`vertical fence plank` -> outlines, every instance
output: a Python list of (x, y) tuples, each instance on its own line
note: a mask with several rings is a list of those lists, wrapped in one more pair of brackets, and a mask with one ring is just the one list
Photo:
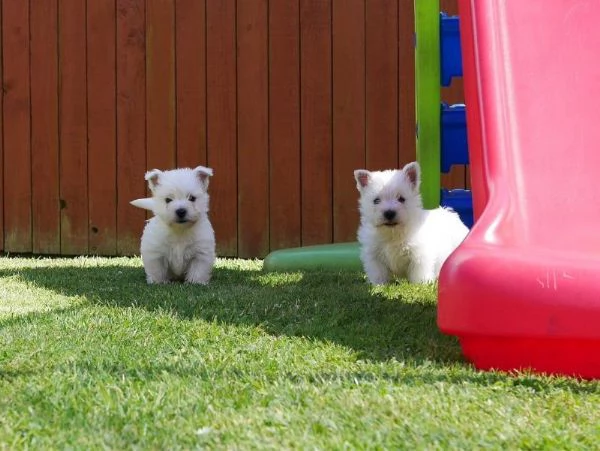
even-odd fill
[(174, 0), (146, 0), (146, 102), (147, 164), (148, 168), (170, 169), (175, 167), (176, 163), (175, 122), (175, 11)]
[(117, 0), (117, 144), (117, 252), (122, 255), (138, 253), (140, 236), (144, 223), (145, 213), (141, 210), (133, 207), (128, 203), (133, 199), (146, 196), (145, 182), (143, 178), (146, 167), (145, 102), (146, 86), (145, 63), (145, 0)]
[(59, 0), (59, 106), (60, 150), (60, 184), (61, 214), (61, 253), (73, 255), (88, 252), (88, 202), (87, 179), (87, 136), (86, 39), (86, 7), (85, 0)]
[(238, 132), (238, 255), (243, 258), (265, 256), (269, 250), (269, 158), (268, 135), (268, 17), (267, 0), (238, 0), (237, 23), (237, 53)]
[(332, 127), (331, 96), (332, 92), (331, 77), (331, 0), (301, 0), (300, 22), (301, 34), (301, 132), (302, 210), (302, 244), (307, 245), (332, 242)]
[(101, 255), (114, 255), (116, 251), (116, 198), (117, 194), (116, 177), (116, 102), (115, 51), (116, 37), (115, 0), (87, 0), (87, 90), (88, 112), (88, 176), (89, 198), (89, 253)]
[(58, 67), (57, 0), (38, 0), (30, 3), (31, 69), (31, 102), (32, 180), (32, 252), (43, 254), (60, 254), (60, 214), (59, 189), (59, 147), (58, 124)]
[(333, 0), (333, 193), (334, 241), (355, 241), (358, 224), (358, 195), (353, 176), (353, 170), (365, 167), (365, 4), (365, 0)]
[(236, 83), (236, 0), (222, 0), (217, 2), (208, 1), (206, 10), (207, 18), (207, 107), (208, 163), (215, 171), (214, 179), (211, 183), (211, 219), (217, 236), (217, 253), (222, 256), (234, 256), (238, 254), (237, 231), (237, 196), (238, 192), (237, 179), (237, 144), (236, 104), (237, 100)]
[(301, 242), (300, 142), (300, 111), (299, 0), (270, 0), (269, 5), (269, 136), (270, 158), (270, 228), (270, 248), (275, 249), (299, 246)]
[(206, 165), (206, 29), (205, 0), (177, 0), (175, 4), (176, 10), (176, 111), (177, 127), (176, 131), (177, 153), (177, 167), (195, 167), (199, 165)]
[(368, 168), (377, 170), (397, 168), (398, 164), (398, 53), (397, 48), (398, 30), (398, 4), (397, 0), (382, 0), (378, 2), (366, 2), (366, 128), (367, 164)]
[(32, 252), (31, 177), (30, 116), (29, 15), (29, 2), (21, 0), (3, 0), (2, 6), (3, 80), (4, 156), (3, 167), (4, 189), (4, 250), (11, 252)]
[(399, 167), (416, 159), (416, 130), (415, 107), (415, 81), (414, 26), (414, 1), (399, 1), (398, 14), (398, 58), (399, 62), (398, 103), (398, 116), (399, 144), (398, 149)]

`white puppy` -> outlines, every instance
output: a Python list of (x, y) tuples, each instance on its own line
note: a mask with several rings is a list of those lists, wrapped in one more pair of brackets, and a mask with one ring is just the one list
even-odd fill
[(454, 211), (440, 207), (433, 210), (423, 210), (420, 192), (420, 168), (417, 162), (407, 164), (402, 170), (391, 170), (371, 172), (366, 170), (355, 170), (354, 174), (360, 194), (359, 205), (361, 220), (358, 232), (358, 240), (361, 246), (361, 260), (369, 281), (373, 284), (386, 284), (392, 276), (405, 277), (412, 283), (426, 283), (435, 281), (445, 260), (462, 241), (468, 233), (468, 229)]
[(144, 174), (152, 194), (151, 198), (137, 199), (130, 202), (134, 206), (152, 211), (156, 215), (147, 222), (141, 240), (141, 254), (148, 284), (167, 283), (173, 280), (183, 280), (190, 283), (205, 284), (209, 282), (215, 260), (215, 238), (213, 229), (208, 217), (209, 197), (207, 190), (212, 169), (200, 166), (193, 169), (186, 168), (166, 171), (152, 170)]

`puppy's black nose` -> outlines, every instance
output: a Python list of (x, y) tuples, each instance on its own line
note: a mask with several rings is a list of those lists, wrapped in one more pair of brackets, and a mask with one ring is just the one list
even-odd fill
[(180, 208), (176, 210), (175, 213), (179, 218), (183, 218), (186, 216), (187, 212), (188, 211), (184, 208)]
[(393, 210), (385, 210), (383, 213), (384, 218), (389, 221), (393, 220), (396, 216), (396, 212)]

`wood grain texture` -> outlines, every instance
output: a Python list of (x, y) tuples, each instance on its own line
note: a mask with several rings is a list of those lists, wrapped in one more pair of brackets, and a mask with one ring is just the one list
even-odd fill
[(89, 203), (89, 253), (101, 255), (114, 255), (117, 251), (117, 213), (116, 208), (117, 186), (116, 174), (117, 168), (116, 135), (116, 76), (115, 72), (116, 58), (116, 6), (114, 0), (87, 0), (87, 91), (88, 113), (88, 181)]
[(269, 192), (270, 214), (270, 246), (271, 250), (289, 247), (295, 247), (301, 245), (301, 212), (300, 115), (300, 57), (299, 0), (270, 0), (269, 5), (269, 135), (270, 161), (270, 188)]
[(207, 1), (207, 105), (208, 163), (214, 170), (214, 176), (211, 182), (211, 217), (217, 240), (217, 253), (222, 256), (236, 256), (238, 252), (238, 237), (237, 218), (238, 214), (237, 151), (236, 29), (236, 0), (223, 0), (218, 2)]
[(61, 248), (59, 185), (58, 82), (58, 0), (40, 0), (30, 3), (31, 87), (31, 136), (32, 152), (31, 156), (32, 222), (32, 252), (42, 254), (60, 254)]
[(144, 179), (146, 169), (146, 107), (145, 103), (146, 89), (145, 56), (145, 0), (117, 0), (117, 44), (116, 48), (117, 108), (117, 253), (123, 255), (139, 253), (139, 244), (145, 218), (145, 212), (130, 205), (131, 200), (146, 196), (146, 185)]
[(416, 129), (415, 106), (415, 74), (414, 33), (415, 29), (414, 14), (414, 2), (400, 2), (398, 10), (398, 62), (399, 66), (398, 73), (398, 131), (399, 137), (398, 155), (399, 167), (416, 160)]
[(175, 4), (176, 12), (176, 114), (177, 167), (194, 167), (207, 164), (206, 107), (206, 5), (205, 0), (177, 0)]
[(331, 103), (332, 89), (331, 45), (331, 1), (319, 0), (301, 0), (300, 5), (301, 55), (301, 160), (302, 182), (302, 245), (328, 243), (332, 241), (332, 107)]
[(365, 149), (365, 73), (366, 69), (365, 54), (365, 0), (333, 0), (333, 185), (333, 240), (339, 242), (356, 240), (356, 233), (359, 221), (358, 208), (358, 193), (353, 175), (354, 170), (364, 168), (366, 164)]
[(380, 170), (398, 168), (398, 53), (397, 49), (398, 29), (398, 3), (394, 0), (382, 0), (377, 2), (367, 2), (366, 9), (366, 130), (367, 164), (368, 169)]
[(86, 47), (86, 0), (60, 0), (58, 9), (59, 19), (59, 132), (60, 142), (60, 181), (61, 217), (61, 254), (69, 255), (84, 254), (88, 252), (88, 201), (87, 178), (87, 124)]
[(269, 158), (268, 125), (268, 19), (267, 0), (237, 0), (237, 80), (238, 166), (238, 255), (243, 258), (266, 256), (269, 250)]
[(2, 54), (3, 78), (3, 140), (4, 218), (4, 250), (10, 252), (32, 252), (32, 219), (31, 204), (32, 200), (31, 181), (31, 167), (30, 116), (31, 112), (30, 93), (30, 70), (29, 55), (30, 51), (29, 28), (29, 3), (21, 0), (3, 0), (2, 5), (2, 38), (3, 50)]
[(162, 170), (175, 168), (176, 164), (175, 73), (175, 7), (174, 0), (146, 0), (146, 130), (147, 138), (146, 145), (148, 169), (157, 168)]

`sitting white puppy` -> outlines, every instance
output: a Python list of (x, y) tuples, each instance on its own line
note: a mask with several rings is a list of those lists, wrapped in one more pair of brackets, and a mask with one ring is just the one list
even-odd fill
[(209, 203), (208, 187), (212, 169), (200, 166), (193, 169), (186, 168), (166, 171), (152, 170), (144, 174), (153, 197), (131, 201), (132, 205), (152, 211), (156, 215), (147, 222), (141, 240), (141, 254), (148, 284), (167, 283), (174, 280), (182, 280), (186, 282), (198, 284), (207, 284), (210, 280), (215, 259), (215, 238), (213, 229), (208, 217)]
[(407, 164), (402, 170), (389, 170), (372, 172), (365, 170), (355, 170), (354, 174), (359, 192), (360, 225), (358, 231), (358, 240), (361, 246), (361, 260), (369, 281), (373, 284), (386, 284), (392, 276), (405, 277), (412, 283), (426, 283), (435, 281), (445, 260), (463, 240), (468, 233), (468, 229), (454, 211), (440, 207), (433, 210), (424, 210), (420, 194), (420, 168), (417, 162)]

